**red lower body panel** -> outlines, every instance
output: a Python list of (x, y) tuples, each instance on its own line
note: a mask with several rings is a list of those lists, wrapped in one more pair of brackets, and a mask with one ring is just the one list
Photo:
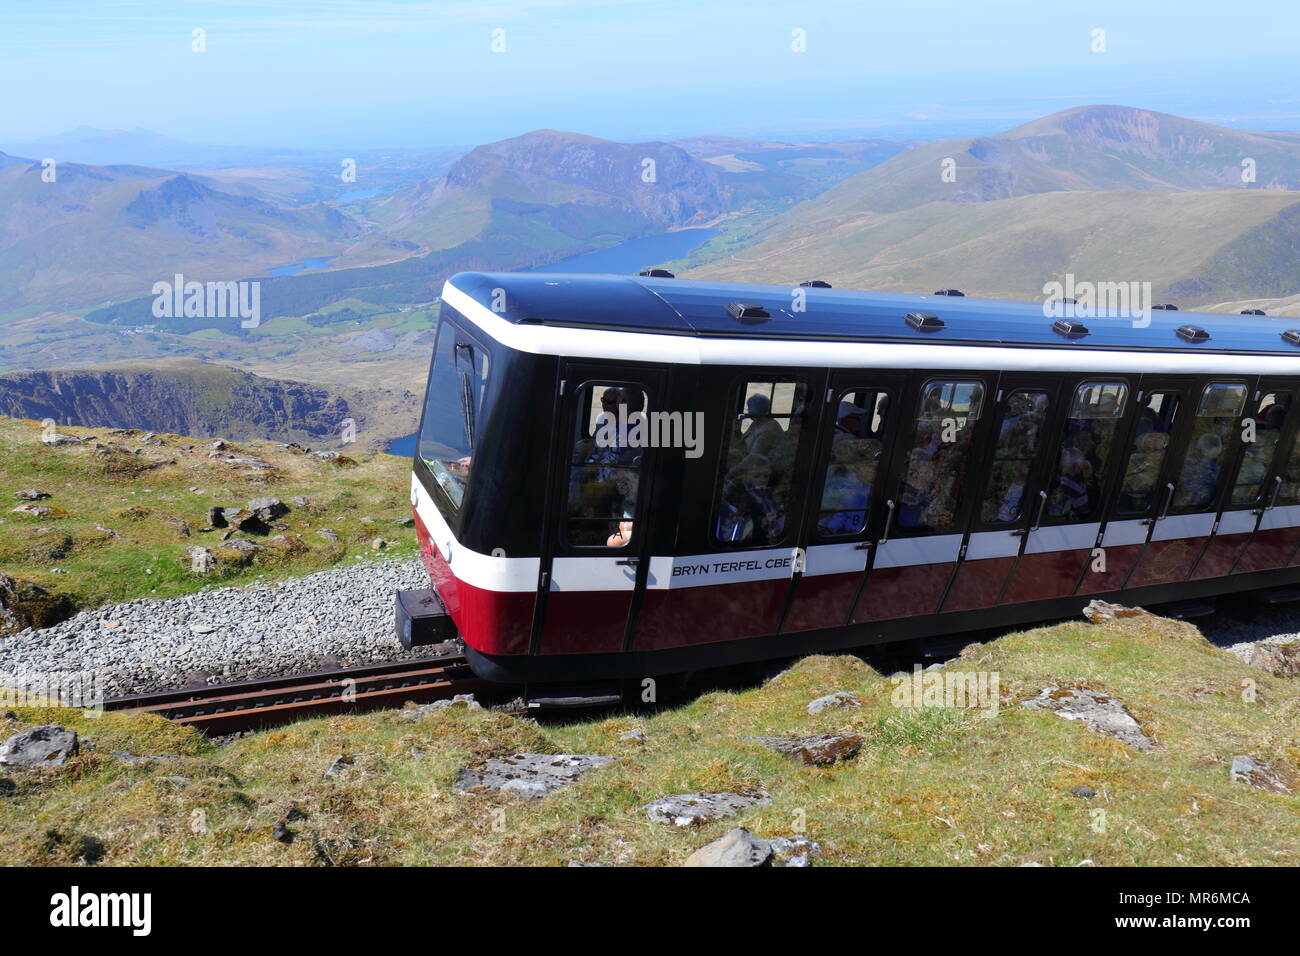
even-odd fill
[(631, 605), (632, 591), (552, 591), (547, 597), (544, 627), (540, 643), (540, 654), (614, 653), (623, 651), (626, 625)]
[(942, 563), (873, 569), (869, 574), (866, 586), (855, 610), (853, 619), (854, 623), (861, 623), (935, 613), (954, 569), (955, 561)]
[(1016, 560), (1014, 556), (969, 561), (963, 563), (942, 609), (945, 613), (991, 607), (996, 605)]
[(1087, 570), (1077, 592), (1081, 595), (1094, 594), (1121, 589), (1142, 552), (1144, 545), (1136, 544), (1125, 546), (1111, 546), (1104, 549), (1105, 571), (1097, 571), (1093, 569), (1093, 560), (1089, 561)]
[(644, 596), (634, 644), (635, 649), (645, 651), (773, 634), (776, 630), (789, 587), (789, 578), (782, 579), (671, 589), (647, 589)]
[(1252, 535), (1246, 533), (1241, 534), (1217, 535), (1212, 538), (1191, 576), (1191, 580), (1200, 580), (1226, 576), (1232, 572), (1234, 565)]
[(796, 588), (793, 602), (782, 632), (793, 632), (844, 625), (862, 580), (863, 575), (861, 571), (850, 573), (802, 576)]
[(1171, 583), (1185, 580), (1205, 544), (1202, 538), (1178, 538), (1169, 540), (1150, 541), (1127, 585), (1131, 588)]
[(1269, 570), (1287, 566), (1300, 543), (1300, 528), (1291, 527), (1257, 531), (1251, 540), (1236, 569), (1237, 573), (1247, 573), (1252, 571)]
[(1022, 555), (1003, 603), (1007, 604), (1067, 597), (1074, 593), (1080, 575), (1091, 558), (1091, 550), (1070, 550)]

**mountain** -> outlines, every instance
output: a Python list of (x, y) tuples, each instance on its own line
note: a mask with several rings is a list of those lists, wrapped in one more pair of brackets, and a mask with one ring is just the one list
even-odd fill
[[(743, 281), (798, 281), (810, 276), (853, 287), (926, 293), (953, 286), (974, 294), (1034, 299), (1041, 296), (1044, 283), (1072, 271), (1079, 279), (1152, 281), (1157, 299), (1190, 305), (1295, 294), (1300, 283), (1300, 141), (1285, 135), (1231, 130), (1150, 111), (1098, 105), (1061, 112), (995, 136), (927, 144), (895, 156), (773, 219), (744, 245), (692, 272), (692, 276)], [(1254, 160), (1256, 182), (1241, 183), (1242, 159)], [(944, 181), (945, 160), (951, 159), (956, 181)]]
[(337, 441), (344, 420), (357, 417), (347, 398), (307, 383), (264, 378), (230, 368), (192, 360), (122, 363), (93, 368), (0, 373), (0, 416), (35, 420), (52, 419), (59, 425), (124, 428), (234, 439), (274, 439), (284, 441)]

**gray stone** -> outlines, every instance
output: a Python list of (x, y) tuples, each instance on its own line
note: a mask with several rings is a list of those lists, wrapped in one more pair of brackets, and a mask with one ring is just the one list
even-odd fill
[(35, 501), (52, 497), (49, 493), (35, 489), (24, 489), (15, 493), (14, 497), (24, 500)]
[(1275, 768), (1268, 764), (1258, 761), (1247, 755), (1237, 755), (1232, 758), (1230, 770), (1230, 780), (1234, 782), (1245, 783), (1258, 788), (1281, 794), (1291, 794), (1291, 789), (1282, 779)]
[(355, 757), (344, 754), (336, 757), (331, 763), (329, 767), (323, 774), (323, 779), (330, 779), (339, 777), (348, 769), (352, 767), (355, 763)]
[(224, 515), (224, 508), (217, 506), (213, 506), (208, 509), (207, 516), (208, 525), (212, 528), (223, 528), (227, 527), (227, 522)]
[(861, 706), (861, 701), (850, 693), (842, 691), (837, 691), (814, 700), (807, 705), (807, 712), (811, 715), (815, 716), (830, 708), (853, 708)]
[(469, 710), (483, 710), (482, 706), (472, 694), (458, 694), (449, 699), (443, 699), (415, 708), (414, 713), (423, 714), (435, 710), (454, 708), (461, 708)]
[(63, 446), (81, 445), (85, 443), (81, 439), (70, 435), (55, 432), (42, 437), (43, 444), (56, 447)]
[(539, 799), (571, 783), (579, 776), (591, 770), (611, 763), (616, 758), (594, 755), (548, 754), (519, 753), (508, 757), (489, 758), (481, 769), (464, 769), (453, 785), (454, 789), (464, 791), (482, 789), (494, 790), (531, 799)]
[(819, 844), (799, 834), (788, 837), (775, 838), (769, 841), (773, 854), (773, 865), (779, 867), (809, 867), (809, 857), (814, 854), (820, 854), (821, 848)]
[(53, 513), (54, 509), (50, 506), (34, 504), (23, 504), (12, 509), (12, 513), (25, 515), (32, 517), (45, 517)]
[(1293, 677), (1300, 676), (1300, 637), (1287, 641), (1265, 641), (1255, 644), (1249, 659), (1249, 664), (1267, 671), (1277, 677)]
[(224, 508), (221, 513), (225, 522), (232, 528), (250, 533), (266, 533), (269, 529), (267, 523), (257, 514), (249, 509), (237, 508)]
[(1074, 787), (1069, 791), (1071, 795), (1079, 798), (1086, 799), (1094, 797), (1096, 793), (1094, 789), (1090, 787), (1081, 785)]
[(411, 516), (407, 516), (395, 520), (394, 524), (400, 527), (405, 527), (409, 528), (414, 526), (414, 518)]
[(339, 534), (328, 528), (317, 529), (316, 534), (320, 537), (332, 543), (336, 544), (340, 542)]
[(752, 737), (747, 739), (782, 753), (796, 761), (811, 766), (827, 766), (845, 759), (850, 759), (859, 752), (864, 742), (864, 737), (854, 734), (822, 734), (808, 737)]
[(1120, 700), (1092, 690), (1049, 686), (1036, 697), (1022, 702), (1023, 707), (1050, 711), (1065, 719), (1081, 721), (1092, 731), (1118, 740), (1135, 750), (1148, 751), (1154, 748), (1155, 742), (1145, 733)]
[(205, 574), (213, 570), (217, 564), (214, 554), (209, 548), (200, 546), (187, 547), (189, 569), (193, 572), (199, 574)]
[(247, 510), (251, 512), (264, 523), (269, 523), (288, 513), (288, 508), (280, 499), (273, 497), (259, 497), (247, 502)]
[(385, 549), (388, 544), (386, 540), (380, 537), (376, 537), (372, 543), (372, 548), (377, 551)]
[(770, 864), (773, 852), (768, 841), (756, 838), (746, 828), (735, 828), (722, 837), (693, 852), (683, 864), (688, 867), (758, 867)]
[(12, 735), (0, 747), (0, 764), (25, 768), (65, 764), (70, 755), (75, 755), (78, 750), (78, 738), (76, 732), (52, 725), (42, 725)]
[(738, 793), (722, 793), (705, 792), (690, 794), (679, 794), (658, 798), (645, 806), (646, 814), (654, 821), (681, 827), (697, 826), (718, 819), (727, 818), (754, 807), (770, 803), (770, 797), (760, 789)]
[(625, 732), (620, 735), (620, 739), (625, 740), (643, 741), (647, 738), (644, 730), (639, 728), (635, 728)]
[(1110, 623), (1123, 618), (1149, 616), (1149, 612), (1141, 608), (1124, 606), (1094, 599), (1083, 610), (1083, 615), (1090, 623), (1097, 624)]
[(308, 507), (311, 503), (310, 499), (304, 496), (292, 496), (289, 500), (295, 507)]

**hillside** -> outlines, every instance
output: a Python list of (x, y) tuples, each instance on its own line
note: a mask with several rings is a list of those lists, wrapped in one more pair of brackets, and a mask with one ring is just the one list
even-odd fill
[[(0, 494), (7, 503), (0, 511), (0, 573), (36, 585), (68, 603), (61, 613), (144, 597), (167, 597), (195, 592), (214, 583), (239, 583), (288, 577), (327, 567), (369, 551), (376, 537), (383, 537), (392, 553), (414, 555), (414, 532), (402, 522), (409, 522), (409, 461), (386, 455), (368, 455), (346, 447), (344, 456), (271, 442), (213, 442), (182, 435), (125, 430), (59, 427), (78, 441), (55, 445), (43, 443), (41, 422), (0, 418)], [(289, 510), (269, 526), (212, 527), (209, 508), (236, 508), (265, 495), (281, 498)], [(188, 549), (198, 546), (213, 549), (219, 559), (214, 569), (196, 574)], [(0, 619), (12, 612), (0, 587)], [(46, 497), (19, 496), (29, 491)]]
[[(692, 276), (743, 281), (795, 281), (811, 275), (851, 287), (925, 293), (954, 286), (973, 294), (1034, 299), (1041, 297), (1043, 284), (1068, 272), (1093, 281), (1151, 280), (1156, 298), (1193, 306), (1246, 298), (1287, 296), (1299, 290), (1300, 144), (1294, 137), (1231, 130), (1144, 110), (1101, 106), (1064, 111), (993, 137), (925, 144), (850, 178), (781, 215), (695, 270)], [(1241, 161), (1248, 156), (1256, 161), (1257, 181), (1241, 183)], [(945, 182), (940, 175), (948, 158), (955, 162), (955, 181)]]
[[(305, 721), (219, 746), (157, 717), (17, 707), (7, 722), (0, 717), (0, 739), (43, 723), (65, 727), (95, 741), (60, 766), (5, 771), (7, 793), (0, 801), (0, 854), (18, 864), (345, 865), (673, 865), (738, 826), (762, 840), (787, 840), (777, 858), (803, 857), (806, 865), (1156, 866), (1293, 866), (1300, 862), (1300, 728), (1296, 677), (1276, 677), (1214, 647), (1193, 626), (1144, 615), (1101, 626), (1072, 621), (973, 645), (926, 679), (973, 673), (999, 679), (996, 709), (900, 703), (901, 684), (852, 656), (806, 658), (764, 683), (607, 715), (576, 715), (549, 724), (470, 707), (418, 708)], [(489, 760), (525, 753), (587, 755), (613, 759), (538, 800), (473, 787), (473, 773)], [(1120, 706), (1150, 743), (1129, 744), (1025, 703), (1052, 688), (1088, 690)], [(752, 804), (737, 815), (689, 826), (651, 820), (646, 807), (669, 794), (741, 794)], [(804, 766), (754, 738), (822, 733), (859, 737), (859, 752), (830, 766)], [(1252, 756), (1290, 784), (1290, 795), (1230, 780), (1229, 766), (1237, 755)], [(809, 702), (837, 691), (858, 704), (809, 714)]]

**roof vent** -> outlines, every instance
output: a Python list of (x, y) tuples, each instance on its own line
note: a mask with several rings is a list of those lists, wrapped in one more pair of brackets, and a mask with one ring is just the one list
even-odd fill
[(1154, 310), (1179, 311), (1178, 305), (1166, 303), (1164, 304), (1156, 304), (1151, 307)]
[(799, 283), (800, 287), (823, 288), (832, 288), (831, 284), (822, 280), (806, 280)]
[(907, 324), (918, 331), (929, 332), (939, 331), (945, 327), (944, 321), (932, 313), (918, 312), (911, 312), (904, 317)]
[(945, 289), (941, 290), (936, 290), (934, 294), (943, 296), (964, 297), (965, 294), (959, 290), (955, 289)]
[(1059, 334), (1071, 339), (1080, 338), (1089, 335), (1089, 329), (1081, 323), (1070, 319), (1062, 319), (1054, 321), (1052, 326), (1053, 330)]
[(639, 271), (638, 275), (643, 277), (666, 278), (675, 278), (675, 275), (670, 271), (660, 268), (650, 268)]
[(1210, 339), (1210, 334), (1202, 328), (1189, 325), (1179, 327), (1175, 333), (1180, 337), (1190, 342), (1197, 343), (1203, 342)]
[(1300, 345), (1300, 330), (1293, 329), (1291, 330), (1287, 330), (1281, 333), (1281, 338), (1288, 343), (1295, 345)]
[(733, 319), (740, 322), (754, 323), (764, 321), (771, 317), (769, 312), (759, 304), (751, 303), (733, 302), (728, 304), (727, 310)]
[(1250, 309), (1241, 310), (1240, 314), (1245, 315), (1265, 316), (1267, 313), (1261, 309), (1256, 308)]

